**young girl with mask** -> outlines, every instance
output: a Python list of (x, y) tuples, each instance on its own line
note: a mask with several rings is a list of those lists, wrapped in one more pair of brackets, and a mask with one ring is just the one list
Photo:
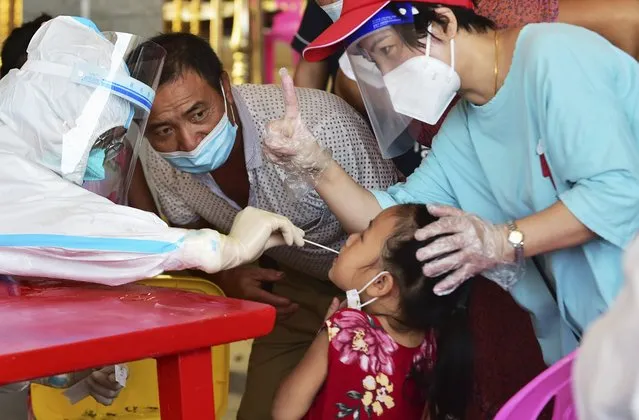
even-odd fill
[(378, 215), (364, 232), (351, 235), (328, 273), (331, 281), (346, 292), (348, 307), (336, 311), (338, 302), (334, 300), (323, 328), (302, 360), (280, 387), (274, 404), (273, 418), (277, 420), (343, 418), (442, 419), (463, 418), (472, 384), (471, 338), (467, 327), (466, 295), (470, 286), (466, 285), (450, 295), (439, 297), (432, 292), (433, 287), (444, 275), (430, 278), (423, 275), (414, 253), (426, 243), (414, 239), (415, 230), (436, 220), (424, 206), (408, 204), (389, 208)]

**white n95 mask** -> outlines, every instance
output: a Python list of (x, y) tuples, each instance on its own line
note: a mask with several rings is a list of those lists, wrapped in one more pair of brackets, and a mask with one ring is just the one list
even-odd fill
[(454, 98), (461, 86), (461, 82), (458, 73), (454, 70), (455, 60), (454, 39), (450, 40), (451, 58), (451, 66), (435, 58), (430, 56), (431, 42), (430, 32), (427, 37), (425, 54), (411, 58), (386, 74), (383, 79), (390, 96), (395, 111), (402, 114), (432, 125), (436, 124)]
[(341, 14), (343, 4), (343, 0), (339, 0), (335, 2), (327, 5), (321, 6), (320, 6), (325, 13), (330, 17), (333, 22), (336, 22), (339, 18)]
[(386, 271), (383, 271), (378, 274), (359, 290), (355, 289), (351, 289), (346, 291), (347, 307), (351, 309), (361, 309), (377, 300), (379, 298), (373, 298), (362, 304), (360, 298), (360, 294), (364, 292), (366, 289), (383, 275), (390, 273)]
[(223, 86), (222, 89), (222, 94), (224, 102), (225, 111), (221, 119), (209, 134), (201, 140), (200, 144), (193, 150), (188, 152), (179, 152), (158, 153), (173, 166), (178, 169), (184, 172), (196, 174), (200, 174), (210, 172), (215, 170), (222, 166), (227, 160), (233, 148), (237, 132), (237, 125), (233, 125), (228, 118), (228, 112), (226, 99)]

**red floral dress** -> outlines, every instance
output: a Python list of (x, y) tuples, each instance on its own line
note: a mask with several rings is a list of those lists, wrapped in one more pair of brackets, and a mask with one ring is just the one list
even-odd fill
[(424, 411), (426, 401), (421, 397), (409, 375), (414, 365), (423, 371), (433, 369), (436, 350), (434, 335), (428, 333), (420, 347), (409, 348), (396, 343), (393, 339), (382, 327), (378, 319), (359, 310), (341, 309), (326, 321), (326, 329), (329, 337), (328, 368), (326, 380), (308, 412), (304, 418), (308, 420), (343, 419), (420, 419)]

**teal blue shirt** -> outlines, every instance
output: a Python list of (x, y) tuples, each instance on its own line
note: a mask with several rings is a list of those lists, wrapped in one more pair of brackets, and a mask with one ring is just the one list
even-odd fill
[[(431, 152), (407, 182), (374, 193), (382, 208), (401, 203), (440, 203), (461, 208), (496, 223), (522, 218), (541, 211), (561, 200), (580, 221), (599, 237), (581, 246), (552, 252), (540, 257), (548, 282), (544, 281), (532, 260), (527, 261), (526, 275), (511, 291), (516, 301), (529, 311), (546, 361), (550, 363), (573, 350), (584, 329), (611, 304), (622, 284), (621, 255), (624, 248), (639, 229), (639, 63), (596, 34), (582, 28), (563, 24), (535, 24), (526, 26), (519, 35), (510, 69), (502, 87), (494, 98), (484, 106), (476, 106), (462, 100), (449, 115), (434, 142)], [(544, 176), (540, 159), (541, 154), (545, 157), (552, 177)]]

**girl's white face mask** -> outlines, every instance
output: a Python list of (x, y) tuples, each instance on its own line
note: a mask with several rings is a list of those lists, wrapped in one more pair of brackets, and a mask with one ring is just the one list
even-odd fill
[(431, 56), (431, 38), (430, 29), (427, 37), (425, 54), (411, 58), (383, 76), (384, 82), (389, 93), (395, 111), (402, 114), (432, 125), (437, 123), (459, 90), (461, 85), (460, 77), (455, 70), (455, 59), (454, 38), (450, 42), (451, 62), (450, 66), (442, 61)]
[(360, 294), (364, 292), (366, 289), (383, 275), (386, 274), (390, 274), (386, 271), (383, 271), (378, 274), (366, 284), (359, 290), (355, 289), (351, 289), (346, 292), (347, 303), (347, 307), (351, 309), (361, 309), (377, 300), (379, 298), (373, 298), (362, 304), (360, 298)]

